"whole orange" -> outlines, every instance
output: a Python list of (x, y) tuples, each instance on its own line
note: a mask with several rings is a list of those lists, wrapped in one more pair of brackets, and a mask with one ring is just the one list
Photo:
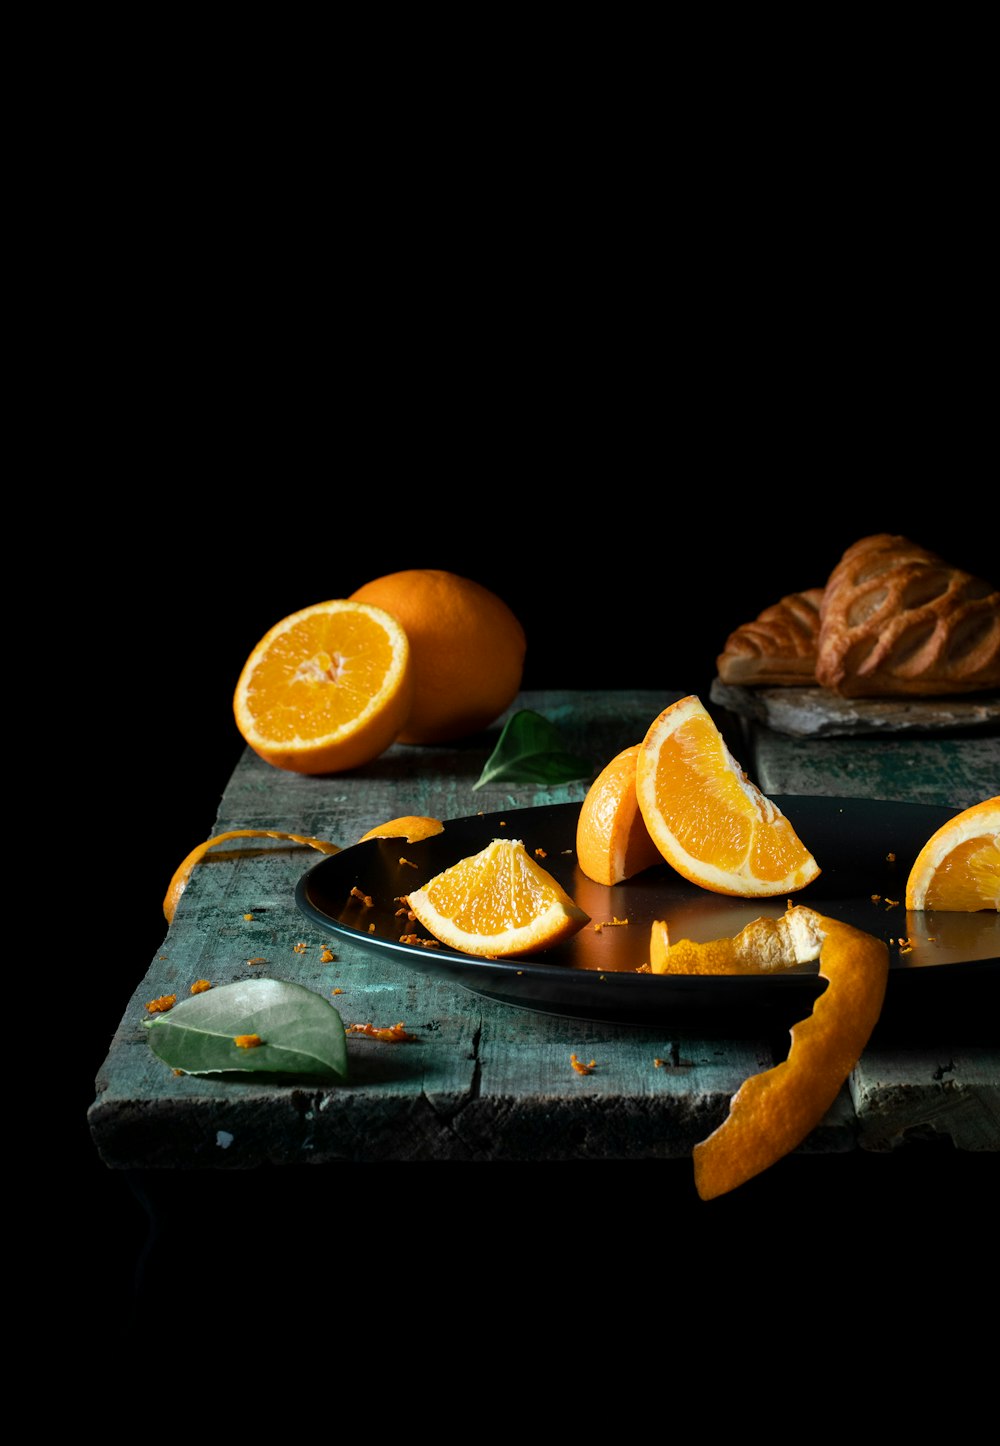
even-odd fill
[(494, 592), (475, 581), (449, 571), (434, 569), (406, 569), (373, 579), (354, 591), (351, 599), (380, 607), (402, 624), (410, 643), (414, 690), (410, 716), (397, 740), (403, 743), (441, 743), (465, 738), (487, 727), (510, 706), (521, 686), (526, 648), (525, 630), (509, 606)]

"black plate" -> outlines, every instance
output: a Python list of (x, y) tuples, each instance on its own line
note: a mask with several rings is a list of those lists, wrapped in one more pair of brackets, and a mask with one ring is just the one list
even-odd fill
[[(708, 939), (732, 935), (760, 915), (781, 916), (788, 899), (732, 899), (691, 885), (663, 862), (622, 884), (607, 888), (588, 879), (576, 864), (575, 837), (579, 803), (509, 810), (447, 821), (443, 832), (423, 841), (369, 840), (322, 859), (301, 878), (294, 897), (310, 922), (418, 971), (440, 977), (495, 1001), (549, 1014), (636, 1025), (691, 1027), (713, 1034), (789, 1025), (809, 1011), (824, 985), (815, 963), (773, 976), (658, 976), (637, 972), (646, 961), (651, 921), (666, 918), (672, 938)], [(794, 899), (886, 940), (890, 953), (890, 972), (882, 1023), (922, 1018), (938, 1029), (948, 1021), (980, 1020), (996, 1000), (1000, 961), (1000, 919), (997, 914), (908, 913), (902, 904), (907, 876), (920, 847), (958, 809), (845, 798), (778, 796), (773, 798), (822, 867), (820, 876)], [(593, 920), (568, 942), (530, 957), (488, 961), (450, 950), (400, 942), (401, 932), (427, 932), (397, 916), (399, 898), (497, 837), (519, 838)], [(370, 907), (351, 893), (353, 888), (372, 899)]]

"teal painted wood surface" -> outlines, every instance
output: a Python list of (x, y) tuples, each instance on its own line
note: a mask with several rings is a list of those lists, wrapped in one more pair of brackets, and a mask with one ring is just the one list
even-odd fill
[[(293, 903), (295, 883), (321, 856), (310, 848), (267, 839), (212, 849), (196, 868), (154, 959), (135, 961), (136, 984), (97, 1080), (88, 1122), (99, 1157), (112, 1169), (224, 1169), (355, 1161), (420, 1160), (480, 1161), (659, 1159), (682, 1158), (724, 1118), (739, 1083), (781, 1057), (782, 1040), (676, 1038), (666, 1031), (557, 1018), (492, 1002), (314, 929)], [(559, 724), (569, 748), (591, 760), (591, 776), (557, 788), (474, 786), (503, 724), (459, 746), (424, 748), (397, 745), (363, 771), (316, 780), (276, 770), (246, 750), (222, 797), (213, 834), (243, 828), (295, 832), (349, 847), (372, 825), (405, 814), (426, 814), (446, 820), (492, 811), (583, 800), (590, 780), (616, 752), (640, 739), (659, 711), (681, 694), (667, 691), (629, 694), (529, 693), (513, 706), (534, 708)], [(405, 1025), (416, 1041), (392, 1045), (355, 1034), (349, 1037), (350, 1080), (346, 1086), (304, 1087), (173, 1075), (148, 1047), (146, 1002), (168, 993), (185, 998), (196, 979), (219, 984), (262, 975), (294, 980), (332, 1000), (346, 1024)], [(995, 1051), (962, 1052), (943, 1039), (938, 1050), (869, 1050), (826, 1118), (801, 1149), (808, 1152), (891, 1151), (901, 1140), (948, 1137), (961, 1150), (1000, 1149), (1000, 1071)], [(900, 741), (850, 739), (803, 745), (743, 733), (735, 720), (722, 719), (735, 754), (766, 791), (842, 794), (849, 776), (870, 796), (963, 805), (993, 768), (996, 740)], [(571, 1054), (596, 1065), (582, 1076), (571, 1066)]]

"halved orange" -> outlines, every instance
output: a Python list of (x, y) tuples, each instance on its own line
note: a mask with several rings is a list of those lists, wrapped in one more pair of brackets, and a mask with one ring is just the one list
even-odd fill
[(409, 909), (437, 940), (461, 952), (492, 958), (531, 953), (554, 946), (576, 933), (589, 919), (553, 876), (530, 857), (520, 839), (494, 839), (480, 852), (460, 860), (408, 895)]
[(333, 773), (361, 766), (380, 755), (395, 741), (409, 714), (414, 691), (410, 645), (404, 628), (393, 616), (373, 605), (352, 600), (329, 600), (303, 609), (276, 623), (253, 649), (241, 672), (234, 695), (234, 712), (238, 729), (248, 745), (266, 761), (280, 768), (305, 774)]
[(520, 621), (499, 595), (478, 581), (439, 568), (410, 568), (372, 579), (353, 592), (352, 599), (378, 606), (393, 615), (406, 630), (412, 653), (414, 681), (413, 704), (398, 742), (405, 744), (437, 744), (468, 737), (487, 727), (513, 703), (521, 686), (526, 648), (526, 634)]
[(730, 752), (713, 718), (698, 698), (692, 694), (667, 707), (651, 724), (642, 743), (637, 764), (636, 789), (639, 806), (649, 833), (662, 855), (680, 875), (708, 890), (738, 897), (773, 896), (797, 892), (817, 877), (821, 869), (780, 809), (752, 783)]
[(1000, 910), (1000, 795), (970, 807), (950, 819), (929, 838), (917, 855), (908, 877), (905, 894), (905, 908), (916, 911), (935, 909), (954, 912), (975, 912), (986, 909)]
[(623, 750), (606, 765), (591, 785), (581, 806), (576, 833), (576, 849), (579, 866), (587, 877), (600, 884), (613, 885), (624, 881), (654, 864), (662, 862), (662, 855), (650, 836), (638, 804), (636, 793), (636, 767), (641, 745), (637, 744)]
[(819, 975), (828, 981), (826, 990), (816, 998), (811, 1015), (792, 1026), (789, 1056), (777, 1066), (747, 1079), (732, 1098), (726, 1120), (693, 1150), (696, 1189), (705, 1201), (730, 1191), (762, 1172), (802, 1143), (824, 1117), (862, 1053), (880, 1016), (888, 978), (888, 949), (883, 940), (806, 907), (791, 905), (782, 920), (755, 920), (734, 938), (700, 942), (682, 940), (672, 947), (653, 924), (651, 954), (659, 953), (659, 968), (651, 961), (653, 972), (717, 973), (765, 972), (819, 959)]

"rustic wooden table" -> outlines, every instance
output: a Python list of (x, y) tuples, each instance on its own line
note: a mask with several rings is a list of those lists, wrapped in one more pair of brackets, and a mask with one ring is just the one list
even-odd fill
[[(714, 1038), (538, 1013), (496, 1002), (340, 938), (330, 941), (295, 906), (295, 884), (321, 857), (310, 848), (265, 840), (212, 851), (194, 873), (154, 959), (136, 962), (137, 982), (97, 1080), (89, 1121), (94, 1146), (109, 1169), (145, 1174), (395, 1162), (678, 1161), (726, 1114), (730, 1098), (745, 1077), (774, 1062), (776, 1041), (765, 1037)], [(146, 1002), (168, 993), (184, 997), (197, 978), (218, 984), (265, 975), (297, 981), (334, 1001), (346, 1023), (403, 1024), (416, 1042), (402, 1045), (349, 1036), (350, 1078), (348, 1085), (304, 1087), (175, 1075), (147, 1047)], [(275, 770), (246, 750), (224, 793), (213, 832), (252, 829), (294, 832), (349, 846), (373, 824), (408, 813), (445, 819), (583, 800), (589, 780), (553, 788), (474, 785), (499, 731), (499, 723), (483, 738), (441, 749), (396, 746), (371, 766), (352, 775), (311, 779)], [(976, 1154), (1000, 1151), (1000, 1053), (989, 1037), (956, 1037), (946, 1031), (917, 1043), (872, 1043), (826, 1118), (800, 1149), (803, 1153), (841, 1156), (859, 1151), (889, 1154), (922, 1141)], [(960, 809), (999, 791), (1000, 741), (995, 734), (796, 740), (731, 716), (723, 720), (735, 754), (765, 792), (920, 802)], [(554, 720), (571, 748), (592, 760), (594, 773), (620, 749), (638, 740), (657, 713), (680, 694), (537, 692), (516, 700)], [(569, 1063), (572, 1054), (601, 1066), (583, 1077)]]

